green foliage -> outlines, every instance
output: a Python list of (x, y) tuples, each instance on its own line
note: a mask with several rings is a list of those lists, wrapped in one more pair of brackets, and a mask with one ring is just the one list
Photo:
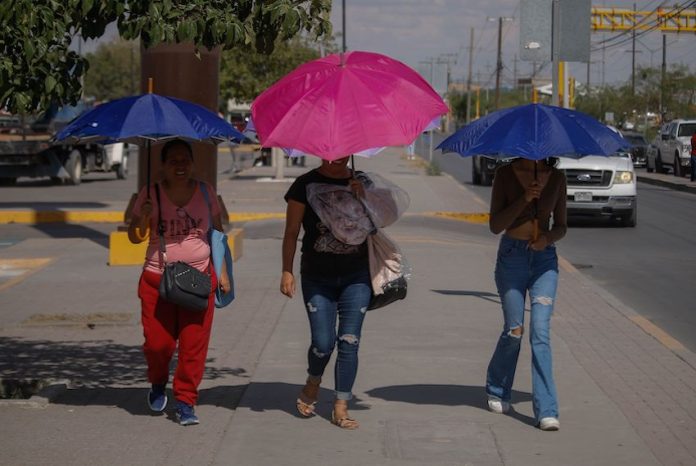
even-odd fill
[(4, 107), (14, 113), (38, 111), (46, 108), (52, 103), (63, 104), (76, 102), (81, 94), (80, 80), (88, 65), (87, 60), (68, 48), (77, 34), (88, 40), (102, 36), (107, 25), (116, 20), (121, 37), (127, 40), (140, 39), (145, 48), (161, 43), (192, 42), (198, 47), (231, 49), (237, 47), (253, 47), (261, 53), (270, 54), (278, 40), (285, 41), (304, 31), (316, 37), (330, 36), (331, 31), (330, 14), (331, 0), (191, 0), (179, 2), (171, 0), (139, 1), (104, 0), (4, 0), (0, 5), (0, 108)]
[[(269, 86), (301, 64), (319, 57), (321, 53), (304, 38), (297, 37), (289, 41), (278, 43), (271, 54), (267, 55), (262, 54), (250, 48), (239, 48), (223, 52), (221, 57), (220, 88), (221, 97), (223, 102), (233, 98), (239, 102), (250, 102)], [(327, 51), (331, 51), (330, 45)]]
[[(603, 121), (606, 112), (614, 112), (615, 124), (620, 125), (627, 121), (640, 124), (641, 116), (646, 112), (659, 113), (660, 106), (661, 72), (659, 68), (652, 68), (638, 67), (636, 71), (636, 81), (635, 96), (632, 92), (630, 81), (617, 86), (607, 86), (599, 88), (594, 88), (576, 97), (576, 108)], [(673, 65), (665, 74), (663, 97), (664, 101), (665, 119), (696, 117), (696, 75), (689, 73), (688, 67), (681, 65)]]
[(442, 174), (439, 164), (435, 161), (428, 163), (426, 167), (426, 174), (429, 176), (441, 176)]
[(85, 76), (84, 83), (84, 92), (86, 96), (94, 97), (99, 101), (110, 100), (138, 93), (139, 87), (140, 65), (140, 48), (136, 41), (119, 41), (101, 44), (95, 52), (87, 55), (86, 59), (90, 62), (90, 67)]

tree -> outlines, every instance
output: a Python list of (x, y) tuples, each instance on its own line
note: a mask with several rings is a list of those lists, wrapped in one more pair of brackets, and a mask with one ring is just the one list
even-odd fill
[[(271, 54), (267, 55), (262, 54), (250, 48), (242, 48), (226, 51), (221, 55), (220, 89), (222, 100), (234, 99), (240, 102), (250, 102), (269, 86), (301, 64), (319, 57), (321, 53), (304, 38), (295, 38), (289, 41), (278, 43)], [(333, 50), (330, 45), (328, 50)]]
[(124, 41), (120, 40), (111, 43), (101, 44), (94, 53), (87, 54), (86, 58), (90, 64), (84, 79), (84, 95), (94, 97), (99, 101), (110, 100), (138, 93), (139, 87), (138, 77), (140, 73), (140, 50), (137, 41)]
[(85, 39), (94, 39), (102, 36), (107, 25), (116, 20), (121, 37), (127, 40), (140, 39), (145, 48), (161, 43), (192, 42), (198, 47), (231, 49), (235, 47), (253, 47), (261, 53), (271, 53), (277, 40), (287, 40), (304, 31), (318, 37), (330, 35), (331, 25), (329, 18), (332, 0), (192, 0), (177, 2), (170, 0), (138, 1), (106, 0), (4, 0), (0, 5), (0, 108), (5, 108), (14, 113), (23, 113), (43, 110), (53, 103), (58, 104), (76, 103), (81, 93), (81, 79), (88, 66), (87, 59), (68, 49), (72, 41), (78, 35)]

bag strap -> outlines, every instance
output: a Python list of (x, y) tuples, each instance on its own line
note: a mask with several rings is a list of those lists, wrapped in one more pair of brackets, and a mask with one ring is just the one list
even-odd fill
[(160, 242), (159, 249), (162, 254), (165, 266), (167, 262), (166, 253), (166, 244), (164, 238), (164, 226), (162, 220), (160, 194), (159, 184), (155, 182), (155, 190), (157, 203), (158, 213), (158, 234)]
[(208, 191), (206, 186), (204, 182), (203, 181), (199, 181), (200, 185), (200, 189), (202, 192), (204, 198), (208, 207), (209, 217), (209, 230), (213, 228), (213, 226), (212, 209)]

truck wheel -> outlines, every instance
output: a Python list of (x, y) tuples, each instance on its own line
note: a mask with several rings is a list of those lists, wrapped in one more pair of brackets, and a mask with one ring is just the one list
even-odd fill
[(65, 164), (65, 168), (70, 176), (68, 183), (74, 185), (78, 185), (81, 183), (82, 171), (82, 157), (80, 151), (77, 149), (73, 149), (70, 153), (67, 160)]
[(660, 152), (658, 152), (655, 162), (656, 168), (656, 172), (659, 173), (665, 173), (665, 170), (662, 161)]
[(680, 162), (678, 154), (675, 154), (674, 159), (674, 165), (673, 172), (676, 177), (682, 177), (683, 175), (683, 171)]
[(481, 173), (480, 178), (481, 183), (480, 184), (484, 186), (491, 186), (493, 181), (493, 177), (491, 173), (488, 171), (487, 166), (485, 169), (482, 165), (481, 169)]
[(637, 222), (637, 206), (636, 204), (630, 214), (621, 218), (621, 225), (624, 227), (630, 227), (632, 228), (636, 226)]
[(117, 178), (120, 179), (126, 179), (128, 175), (128, 157), (125, 153), (122, 157), (122, 160), (118, 167), (116, 171)]
[(476, 167), (476, 163), (477, 157), (473, 157), (471, 158), (472, 166), (472, 183), (475, 185), (480, 185), (481, 183), (481, 173)]

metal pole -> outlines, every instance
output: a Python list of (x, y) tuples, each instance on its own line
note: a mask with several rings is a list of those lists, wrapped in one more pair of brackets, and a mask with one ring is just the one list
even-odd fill
[(497, 50), (496, 77), (495, 101), (494, 105), (496, 110), (499, 109), (500, 93), (500, 79), (503, 66), (502, 63), (502, 28), (503, 18), (499, 17), (498, 39)]
[(666, 76), (666, 34), (663, 33), (662, 39), (662, 59), (661, 72), (660, 95), (660, 112), (661, 122), (663, 122), (665, 110), (665, 100), (664, 91)]
[(470, 35), (469, 58), (468, 65), (467, 88), (467, 98), (466, 121), (467, 125), (471, 120), (471, 102), (472, 80), (472, 68), (473, 56), (474, 34), (474, 30), (473, 26), (470, 30)]
[[(632, 78), (631, 86), (631, 90), (632, 96), (635, 96), (635, 66), (636, 44), (636, 31), (634, 25), (632, 28), (632, 69), (631, 80)], [(636, 5), (634, 2), (634, 13), (636, 10)]]
[(428, 134), (429, 134), (429, 162), (432, 163), (433, 151), (433, 130), (430, 130)]
[(342, 0), (342, 50), (344, 53), (347, 51), (346, 38), (346, 0)]
[(559, 72), (558, 65), (559, 67), (560, 31), (560, 15), (559, 0), (553, 0), (552, 5), (552, 98), (551, 105), (558, 105), (559, 99)]

